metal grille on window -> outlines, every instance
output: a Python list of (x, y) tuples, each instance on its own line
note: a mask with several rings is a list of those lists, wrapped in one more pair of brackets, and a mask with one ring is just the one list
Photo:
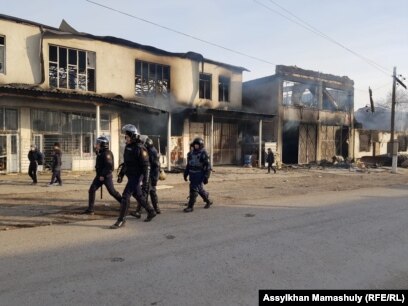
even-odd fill
[[(80, 157), (93, 157), (93, 148), (96, 130), (96, 116), (92, 113), (81, 113), (59, 112), (37, 109), (31, 109), (31, 123), (33, 132), (37, 135), (42, 135), (44, 142), (44, 150), (47, 157), (51, 156), (53, 146), (54, 142), (59, 142), (62, 150), (65, 156)], [(104, 134), (109, 136), (110, 118), (108, 114), (101, 114), (101, 130), (104, 130)]]
[(170, 86), (170, 67), (164, 65), (158, 64), (139, 61), (137, 60), (135, 63), (135, 96), (146, 96), (153, 97), (160, 96), (165, 98), (169, 98)]

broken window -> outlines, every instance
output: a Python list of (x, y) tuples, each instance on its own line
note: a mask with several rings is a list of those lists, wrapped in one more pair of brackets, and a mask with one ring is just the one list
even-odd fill
[(305, 84), (296, 82), (284, 81), (283, 84), (283, 105), (289, 106), (297, 106), (316, 107), (318, 106), (317, 93), (317, 89), (316, 85), (310, 84)]
[(323, 88), (323, 109), (337, 111), (337, 110), (342, 111), (347, 111), (348, 109), (350, 99), (349, 95), (347, 91), (343, 91), (330, 88)]
[(5, 73), (5, 38), (4, 36), (0, 36), (0, 73)]
[(167, 66), (159, 64), (140, 61), (136, 59), (135, 66), (135, 96), (161, 96), (167, 98), (169, 97), (170, 89), (170, 66)]
[(222, 76), (219, 76), (219, 97), (219, 101), (225, 102), (229, 102), (230, 81), (230, 78)]
[(67, 88), (76, 90), (91, 91), (96, 91), (95, 79), (96, 56), (95, 52), (86, 51), (50, 45), (49, 48), (49, 83), (50, 87), (59, 88)]
[(362, 152), (368, 152), (370, 151), (371, 141), (371, 133), (369, 132), (360, 131), (359, 136), (359, 151)]
[(213, 75), (209, 74), (200, 73), (199, 78), (199, 98), (202, 99), (206, 99), (211, 100), (211, 90), (212, 76)]

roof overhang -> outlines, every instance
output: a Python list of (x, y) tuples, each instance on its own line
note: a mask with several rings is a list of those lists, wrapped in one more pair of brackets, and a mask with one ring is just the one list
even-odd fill
[(57, 99), (60, 101), (71, 101), (79, 103), (98, 105), (103, 105), (134, 108), (155, 113), (166, 113), (168, 111), (147, 105), (134, 100), (128, 100), (117, 96), (115, 97), (108, 97), (94, 94), (84, 93), (80, 93), (72, 91), (54, 90), (46, 90), (38, 87), (26, 86), (0, 85), (0, 96), (29, 97), (41, 99)]

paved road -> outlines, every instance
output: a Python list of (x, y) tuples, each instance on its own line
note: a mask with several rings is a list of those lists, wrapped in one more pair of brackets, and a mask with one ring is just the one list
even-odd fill
[(219, 204), (206, 211), (199, 204), (193, 214), (186, 214), (174, 209), (147, 224), (131, 218), (124, 229), (108, 230), (114, 220), (107, 219), (0, 232), (0, 305), (257, 305), (258, 289), (280, 289), (284, 288), (311, 289), (408, 288), (408, 185), (400, 185), (392, 188), (366, 189), (290, 197), (278, 200), (266, 199)]

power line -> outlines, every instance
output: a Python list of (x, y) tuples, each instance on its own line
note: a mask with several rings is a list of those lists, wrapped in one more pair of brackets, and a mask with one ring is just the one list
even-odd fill
[[(276, 66), (276, 64), (264, 59), (257, 57), (251, 55), (246, 53), (229, 48), (200, 38), (159, 24), (151, 21), (119, 10), (99, 3), (91, 0), (85, 0), (88, 2), (95, 5), (115, 12), (129, 17), (138, 20), (172, 32), (181, 35), (201, 42), (215, 47), (223, 49), (227, 51), (259, 61), (265, 63)], [(308, 30), (320, 36), (327, 36), (328, 39), (330, 39), (328, 36), (316, 29), (309, 25), (310, 28), (305, 27), (304, 25), (265, 5), (255, 0), (254, 1), (272, 11), (291, 21)], [(353, 89), (357, 90), (366, 92), (366, 90), (355, 88)], [(294, 15), (297, 19), (302, 20)], [(381, 68), (375, 67), (379, 70)], [(282, 9), (287, 10), (282, 7)], [(308, 23), (304, 22), (306, 25)]]
[(269, 1), (295, 18), (295, 19), (291, 18), (284, 14), (272, 8), (257, 0), (253, 1), (268, 10), (273, 12), (288, 20), (313, 33), (337, 45), (356, 56), (364, 61), (368, 64), (390, 77), (390, 72), (385, 68), (375, 62), (360, 54), (354, 51), (341, 43), (330, 37), (305, 21), (288, 10), (282, 6), (278, 4), (272, 0), (267, 0)]
[(265, 63), (276, 66), (276, 64), (264, 59), (239, 51), (211, 42), (189, 34), (170, 28), (148, 20), (128, 13), (101, 4), (90, 0), (85, 0), (88, 2), (93, 4), (107, 9), (143, 22), (150, 24), (183, 36), (193, 39), (212, 46), (223, 49), (227, 51), (259, 61)]

